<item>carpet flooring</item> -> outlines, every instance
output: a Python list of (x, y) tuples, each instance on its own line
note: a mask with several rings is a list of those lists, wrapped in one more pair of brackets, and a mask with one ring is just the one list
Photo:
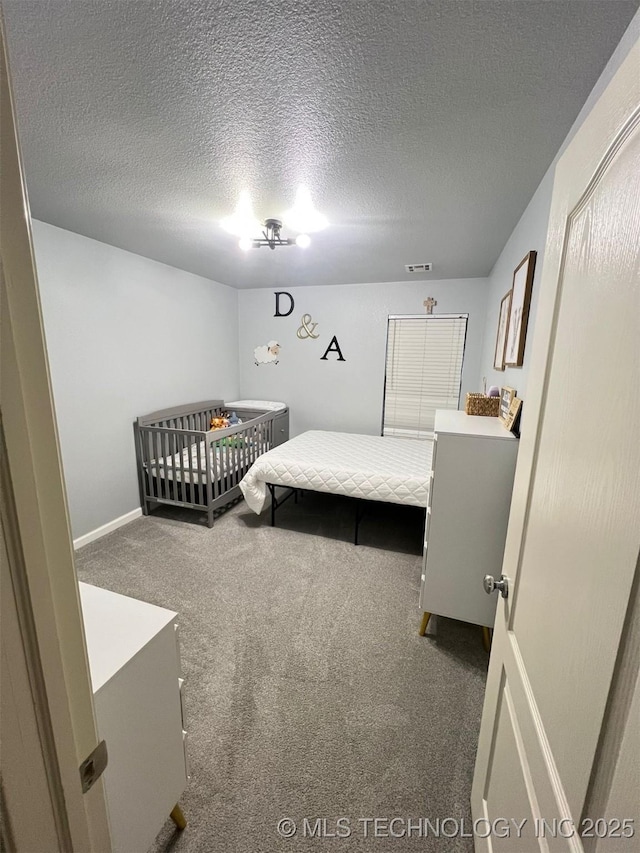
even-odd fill
[[(415, 508), (371, 503), (361, 526), (359, 547), (352, 545), (353, 503), (335, 496), (308, 493), (297, 505), (291, 500), (278, 511), (277, 527), (270, 528), (267, 513), (258, 518), (241, 502), (220, 516), (209, 530), (200, 516), (169, 509), (136, 521), (81, 549), (76, 556), (79, 579), (175, 610), (179, 613), (182, 668), (186, 678), (191, 780), (181, 802), (189, 826), (181, 833), (168, 821), (155, 842), (153, 853), (279, 853), (283, 851), (471, 851), (469, 800), (487, 666), (479, 628), (433, 616), (426, 639), (418, 636), (423, 513)], [(285, 818), (296, 823), (295, 835), (284, 839), (277, 826)], [(283, 824), (280, 831), (292, 833), (294, 824)]]

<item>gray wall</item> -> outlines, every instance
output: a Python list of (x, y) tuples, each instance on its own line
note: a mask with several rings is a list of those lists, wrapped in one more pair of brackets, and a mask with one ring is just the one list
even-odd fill
[[(287, 318), (274, 317), (275, 305), (274, 291), (270, 289), (245, 290), (239, 292), (240, 349), (240, 385), (241, 397), (280, 400), (290, 404), (292, 436), (308, 429), (323, 429), (380, 435), (385, 363), (387, 320), (389, 314), (424, 314), (423, 301), (430, 295), (439, 301), (434, 313), (469, 313), (462, 393), (478, 390), (481, 376), (480, 367), (487, 303), (488, 284), (486, 278), (460, 280), (401, 282), (331, 286), (308, 286), (288, 289), (295, 301), (295, 311)], [(253, 349), (276, 339), (282, 346), (279, 364), (254, 364)], [(320, 336), (317, 340), (299, 340), (296, 335), (303, 314), (310, 314)], [(326, 361), (320, 360), (333, 335), (337, 337), (345, 362), (339, 362), (332, 353)], [(283, 311), (288, 304), (285, 297), (282, 301)]]
[[(494, 266), (489, 277), (488, 306), (481, 367), (482, 375), (486, 375), (492, 384), (513, 386), (525, 403), (523, 410), (523, 425), (526, 424), (526, 399), (528, 375), (537, 310), (539, 285), (541, 279), (556, 163), (596, 102), (640, 35), (640, 11), (632, 21), (584, 105), (565, 140), (511, 235)], [(523, 367), (519, 368), (508, 368), (504, 371), (494, 371), (493, 362), (500, 301), (511, 287), (514, 269), (530, 249), (538, 252)]]
[(136, 416), (163, 407), (217, 397), (234, 398), (238, 392), (238, 340), (237, 291), (225, 286), (35, 220), (33, 228), (38, 277), (74, 539), (139, 507), (132, 424)]

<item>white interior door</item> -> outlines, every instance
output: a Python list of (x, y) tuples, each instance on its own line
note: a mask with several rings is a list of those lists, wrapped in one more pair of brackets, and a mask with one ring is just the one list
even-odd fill
[[(3, 703), (2, 735), (3, 745), (2, 808), (12, 831), (1, 837), (8, 849), (37, 850), (111, 851), (111, 845), (102, 780), (83, 794), (79, 767), (98, 743), (63, 480), (31, 241), (29, 209), (23, 179), (10, 89), (8, 67), (0, 13), (0, 411), (0, 439), (4, 433), (1, 464), (2, 580), (3, 608), (2, 649), (7, 665), (2, 671)], [(32, 846), (36, 834), (39, 846)]]
[[(640, 850), (640, 827), (636, 794), (629, 795), (640, 764), (637, 721), (638, 662), (629, 651), (638, 629), (637, 581), (640, 526), (640, 47), (637, 43), (557, 165), (532, 358), (531, 376), (503, 566), (510, 585), (509, 597), (499, 602), (472, 796), (473, 819), (526, 818), (520, 837), (513, 824), (509, 836), (476, 837), (477, 851)], [(624, 819), (635, 819), (635, 838), (626, 839), (632, 830)]]

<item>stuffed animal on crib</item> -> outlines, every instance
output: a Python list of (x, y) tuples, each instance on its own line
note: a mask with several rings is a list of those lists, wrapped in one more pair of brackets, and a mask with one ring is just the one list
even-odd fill
[(212, 417), (210, 424), (210, 429), (214, 430), (217, 429), (223, 429), (229, 426), (229, 420), (225, 417)]

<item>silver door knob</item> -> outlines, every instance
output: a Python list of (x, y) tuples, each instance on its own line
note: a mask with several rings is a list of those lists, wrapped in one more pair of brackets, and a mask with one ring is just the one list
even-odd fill
[(508, 597), (509, 587), (508, 578), (502, 574), (500, 579), (496, 581), (492, 575), (485, 575), (483, 582), (483, 586), (486, 593), (490, 594), (497, 590), (499, 591), (502, 597), (506, 599)]

